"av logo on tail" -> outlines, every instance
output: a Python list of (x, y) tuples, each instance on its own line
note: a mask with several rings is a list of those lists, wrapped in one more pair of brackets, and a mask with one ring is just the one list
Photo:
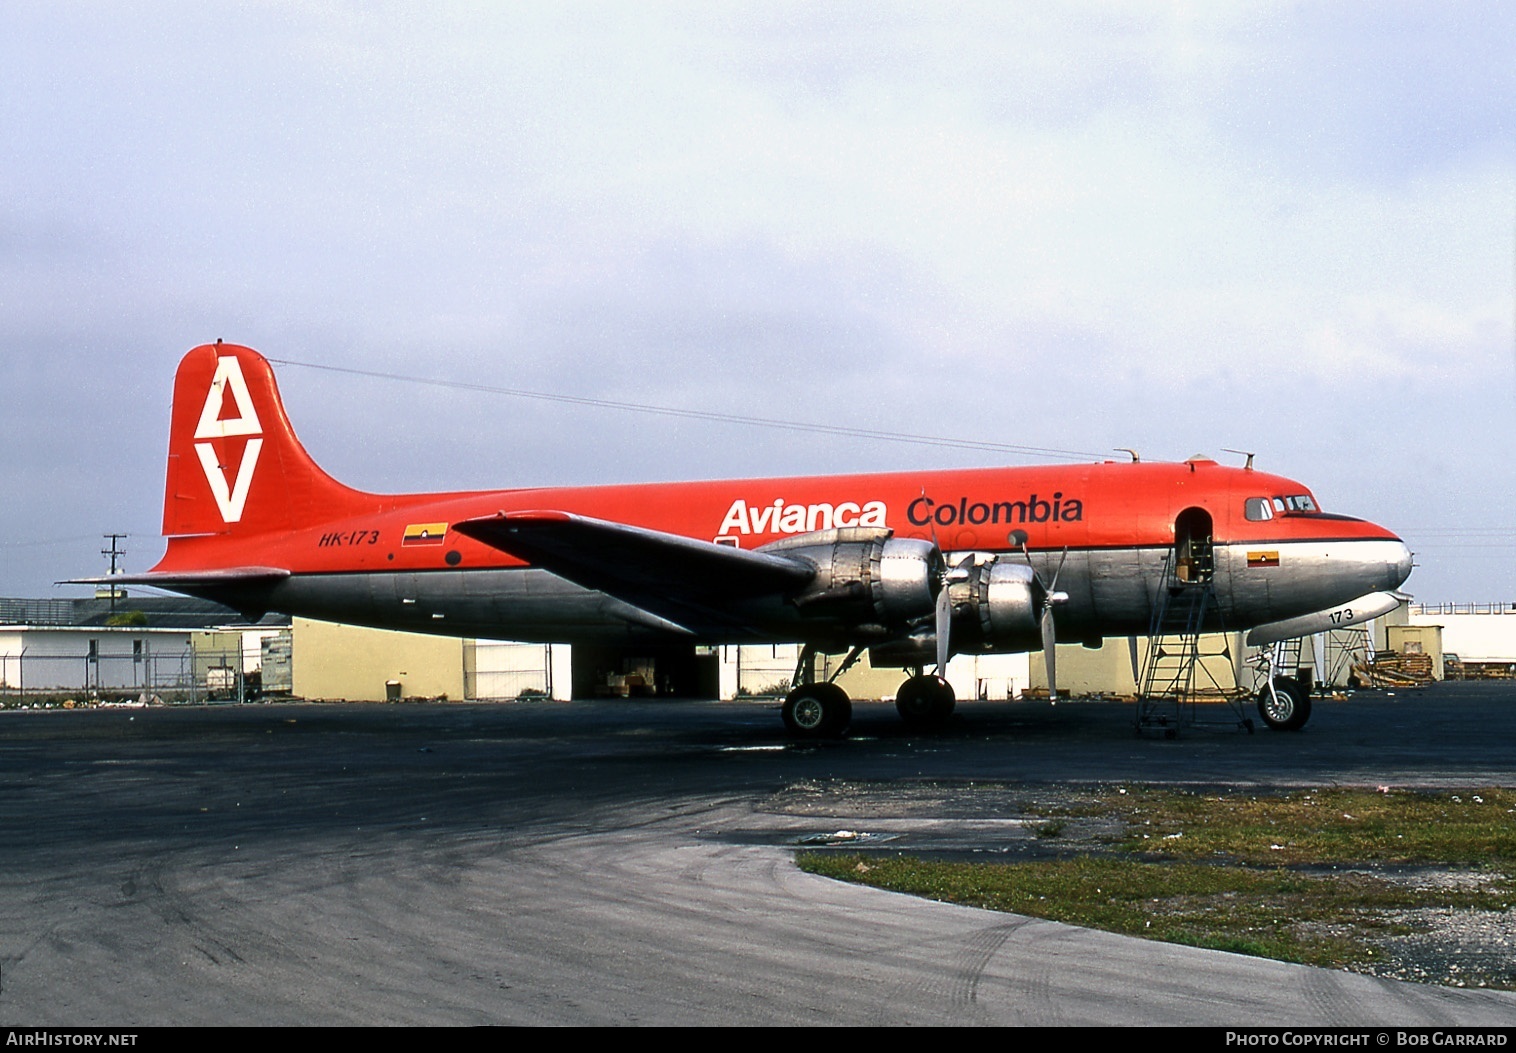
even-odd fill
[[(223, 521), (228, 524), (240, 521), (263, 442), (262, 429), (239, 362), (233, 356), (221, 356), (218, 360), (195, 433), (195, 449)], [(228, 482), (227, 467), (218, 461), (211, 439), (249, 436), (233, 483)], [(236, 416), (223, 417), (228, 392), (235, 407)]]

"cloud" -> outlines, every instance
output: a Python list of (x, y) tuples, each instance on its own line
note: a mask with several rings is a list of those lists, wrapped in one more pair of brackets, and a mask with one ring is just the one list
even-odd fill
[[(792, 4), (611, 7), (11, 6), (0, 50), (0, 348), (13, 412), (0, 430), (29, 463), (0, 482), (25, 493), (50, 471), (71, 472), (87, 495), (58, 510), (57, 536), (155, 517), (168, 383), (178, 353), (220, 335), (289, 359), (653, 402), (1096, 451), (1136, 443), (1151, 457), (1246, 443), (1316, 463), (1381, 456), (1385, 403), (1414, 398), (1464, 419), (1508, 415), (1512, 391), (1512, 201), (1510, 15), (1502, 6), (1061, 4), (1050, 7)], [(625, 417), (305, 374), (285, 376), (295, 420), (338, 473), (379, 489), (877, 468), (984, 458)], [(1503, 479), (1488, 434), (1421, 437), (1430, 458), (1468, 457)], [(1370, 474), (1343, 477), (1338, 507), (1381, 500)], [(1467, 514), (1508, 521), (1512, 487), (1492, 487)], [(35, 590), (72, 569), (42, 571), (0, 558), (0, 569)], [(21, 532), (49, 497), (0, 513), (0, 528)]]

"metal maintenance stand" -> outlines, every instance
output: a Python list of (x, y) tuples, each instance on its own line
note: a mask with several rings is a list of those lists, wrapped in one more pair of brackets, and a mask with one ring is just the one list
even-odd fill
[[(1150, 623), (1147, 653), (1139, 677), (1135, 729), (1138, 734), (1156, 730), (1173, 739), (1181, 729), (1203, 723), (1242, 728), (1252, 733), (1254, 726), (1243, 701), (1249, 696), (1236, 684), (1236, 666), (1230, 638), (1221, 619), (1214, 583), (1210, 546), (1197, 546), (1190, 557), (1177, 560), (1172, 552), (1165, 561), (1164, 579)], [(1201, 699), (1226, 702), (1236, 719), (1200, 721), (1197, 702)], [(1232, 683), (1224, 686), (1215, 673), (1223, 664)]]

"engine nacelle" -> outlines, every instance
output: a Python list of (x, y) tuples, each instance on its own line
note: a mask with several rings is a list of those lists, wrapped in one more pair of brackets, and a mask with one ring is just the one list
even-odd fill
[(864, 636), (898, 636), (924, 619), (930, 624), (944, 568), (941, 554), (935, 545), (925, 540), (895, 538), (888, 528), (848, 527), (815, 532), (765, 545), (761, 551), (803, 560), (816, 568), (816, 578), (802, 591), (790, 600), (805, 617), (831, 620)]
[(1041, 648), (1041, 636), (1039, 619), (1044, 601), (1043, 591), (1032, 568), (1026, 564), (1005, 562), (992, 557), (988, 560), (976, 561), (963, 581), (953, 581), (950, 586), (953, 609), (953, 650), (964, 653), (978, 651), (1026, 651)]
[[(951, 569), (948, 576), (952, 614), (950, 641), (952, 654), (1034, 651), (1041, 648), (1040, 616), (1046, 595), (1030, 565), (1002, 561), (994, 553), (958, 552), (947, 556)], [(870, 661), (876, 666), (924, 667), (935, 661), (936, 641), (931, 621), (926, 621), (911, 636), (870, 647)]]

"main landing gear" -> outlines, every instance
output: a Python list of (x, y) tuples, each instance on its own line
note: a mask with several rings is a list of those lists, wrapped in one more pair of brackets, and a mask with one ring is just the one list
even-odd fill
[[(852, 705), (846, 693), (831, 680), (821, 683), (814, 683), (814, 647), (806, 644), (802, 649), (792, 682), (797, 685), (786, 696), (781, 709), (782, 718), (788, 730), (798, 738), (813, 740), (836, 738), (844, 734), (851, 723)], [(863, 648), (855, 648), (833, 675), (833, 679), (853, 665), (863, 653)]]
[(842, 735), (850, 725), (852, 713), (851, 701), (843, 690), (833, 683), (804, 684), (790, 691), (782, 706), (782, 717), (787, 728), (798, 737), (810, 739), (836, 738)]
[(916, 730), (930, 730), (944, 725), (955, 710), (956, 700), (952, 686), (941, 676), (918, 672), (905, 681), (898, 690), (896, 698), (896, 709), (909, 728)]
[[(814, 651), (805, 647), (794, 679), (798, 684), (785, 697), (780, 713), (786, 726), (794, 737), (810, 740), (837, 738), (847, 731), (852, 719), (852, 704), (844, 690), (832, 681), (819, 683), (807, 682), (812, 675)], [(953, 688), (943, 676), (928, 674), (918, 666), (897, 690), (896, 709), (909, 728), (918, 731), (934, 730), (945, 724), (954, 712), (956, 700)], [(862, 652), (862, 648), (856, 648), (833, 676), (839, 675), (853, 664)]]

